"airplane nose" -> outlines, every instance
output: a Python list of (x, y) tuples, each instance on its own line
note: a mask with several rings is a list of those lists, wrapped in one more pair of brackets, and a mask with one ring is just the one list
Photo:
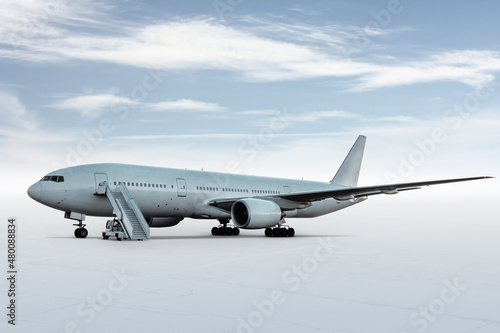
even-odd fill
[(28, 191), (27, 191), (29, 196), (33, 199), (37, 201), (40, 199), (42, 189), (40, 184), (38, 183), (36, 183), (29, 187)]

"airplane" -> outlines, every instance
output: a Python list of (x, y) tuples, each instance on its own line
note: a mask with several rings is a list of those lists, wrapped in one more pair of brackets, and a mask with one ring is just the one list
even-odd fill
[(296, 231), (285, 223), (285, 218), (312, 218), (331, 213), (365, 201), (369, 196), (383, 194), (390, 195), (405, 191), (419, 189), (425, 186), (491, 178), (487, 176), (357, 187), (366, 140), (366, 136), (360, 135), (330, 182), (322, 182), (253, 176), (111, 163), (91, 164), (70, 167), (51, 172), (29, 187), (28, 194), (31, 198), (47, 206), (65, 212), (65, 218), (77, 221), (75, 233), (76, 238), (85, 238), (88, 234), (84, 223), (86, 216), (115, 217), (109, 220), (103, 238), (115, 235), (119, 240), (126, 238), (142, 240), (149, 238), (149, 228), (175, 226), (185, 218), (218, 220), (220, 226), (211, 228), (212, 235), (238, 235), (241, 229), (264, 229), (266, 237), (293, 237)]

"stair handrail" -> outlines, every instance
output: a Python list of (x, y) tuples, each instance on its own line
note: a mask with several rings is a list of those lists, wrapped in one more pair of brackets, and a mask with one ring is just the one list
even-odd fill
[[(127, 215), (128, 214), (122, 214), (122, 218), (120, 220), (122, 224), (122, 228), (127, 236), (127, 238), (133, 239), (133, 230), (134, 230), (133, 226), (130, 221)], [(118, 205), (120, 210), (122, 211), (126, 210), (125, 209), (122, 204), (119, 200), (116, 200), (117, 205)]]
[(134, 212), (146, 236), (146, 238), (149, 238), (150, 233), (149, 226), (146, 221), (142, 213), (142, 212), (133, 198), (127, 188), (124, 184), (119, 184), (118, 186), (117, 184), (117, 189), (121, 191), (125, 198), (129, 203), (130, 207)]
[(116, 219), (121, 220), (123, 215), (121, 210), (119, 206), (117, 205), (115, 197), (114, 198), (113, 193), (110, 188), (108, 183), (106, 181), (106, 194), (110, 203), (111, 204), (113, 209), (113, 214), (118, 218)]

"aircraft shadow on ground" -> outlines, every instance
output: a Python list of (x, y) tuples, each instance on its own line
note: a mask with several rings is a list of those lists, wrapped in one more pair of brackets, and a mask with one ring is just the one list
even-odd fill
[[(166, 235), (158, 236), (152, 236), (148, 239), (152, 241), (157, 240), (164, 240), (187, 239), (212, 239), (216, 240), (235, 239), (275, 239), (289, 239), (291, 240), (295, 238), (312, 238), (333, 237), (337, 238), (350, 237), (357, 237), (357, 235), (329, 235), (325, 234), (321, 235), (296, 235), (293, 237), (266, 237), (263, 235), (241, 235), (236, 236), (224, 236), (202, 235), (180, 235), (164, 236)], [(72, 236), (62, 237), (64, 236), (53, 236), (47, 238), (56, 239), (71, 239), (76, 238)], [(105, 241), (102, 237), (96, 236), (89, 236), (84, 239), (101, 240)], [(107, 241), (116, 241), (116, 238), (110, 237)], [(121, 241), (132, 241), (127, 239)]]

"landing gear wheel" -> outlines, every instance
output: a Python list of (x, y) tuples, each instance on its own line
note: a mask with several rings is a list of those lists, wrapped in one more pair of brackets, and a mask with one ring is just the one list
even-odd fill
[(211, 234), (214, 236), (236, 236), (240, 234), (240, 229), (232, 225), (226, 225), (228, 224), (230, 220), (228, 219), (223, 219), (218, 221), (221, 223), (218, 227), (213, 227), (211, 230)]
[(287, 226), (279, 226), (281, 227), (267, 228), (265, 230), (265, 236), (268, 237), (294, 237), (295, 233), (294, 229)]
[(74, 234), (76, 238), (83, 238), (87, 237), (88, 233), (87, 229), (83, 228), (77, 228), (79, 229), (75, 229)]
[(88, 230), (84, 228), (81, 228), (80, 231), (80, 238), (86, 238), (88, 235)]

